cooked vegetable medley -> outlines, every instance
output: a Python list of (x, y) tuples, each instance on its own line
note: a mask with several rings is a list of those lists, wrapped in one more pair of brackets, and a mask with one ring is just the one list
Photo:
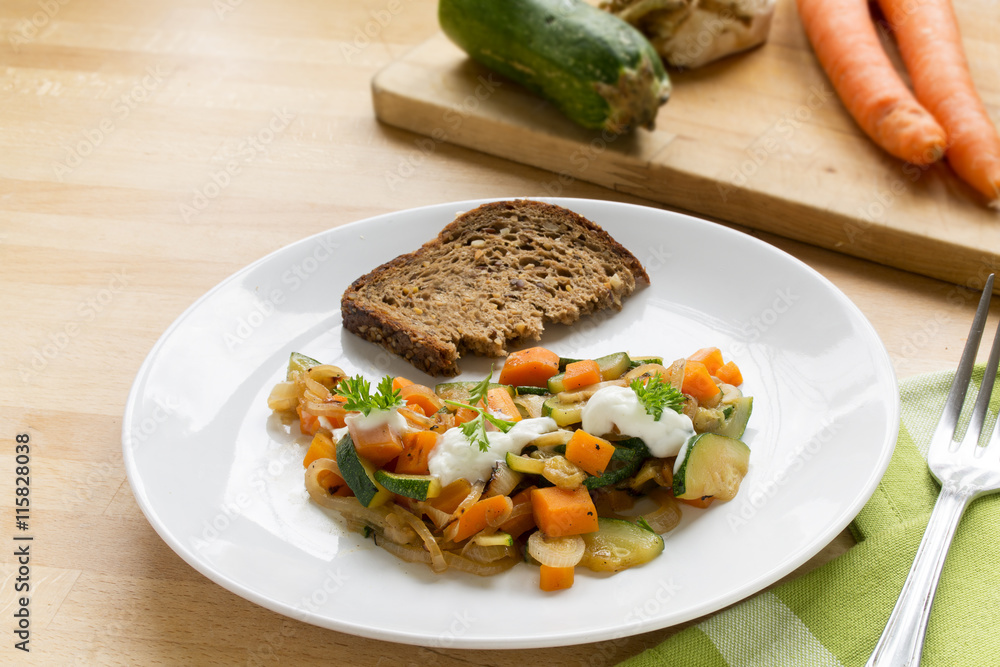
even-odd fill
[(577, 565), (599, 572), (615, 572), (648, 562), (664, 550), (662, 535), (679, 524), (682, 503), (702, 508), (734, 498), (748, 469), (750, 450), (741, 440), (753, 403), (740, 392), (741, 372), (733, 361), (725, 362), (719, 348), (705, 348), (665, 366), (661, 357), (633, 357), (622, 351), (594, 359), (567, 359), (539, 346), (510, 354), (499, 373), (499, 382), (449, 382), (432, 388), (398, 377), (383, 377), (374, 388), (363, 376), (349, 377), (340, 369), (293, 352), (285, 381), (276, 384), (267, 402), (273, 411), (297, 415), (301, 432), (314, 437), (304, 459), (306, 487), (314, 503), (338, 511), (352, 528), (372, 536), (376, 544), (406, 561), (427, 563), (437, 573), (452, 567), (484, 576), (499, 573), (526, 559), (539, 566), (540, 588), (549, 591), (571, 587)]

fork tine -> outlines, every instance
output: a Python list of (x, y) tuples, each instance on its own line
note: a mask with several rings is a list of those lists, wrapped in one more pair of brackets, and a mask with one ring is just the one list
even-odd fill
[(954, 437), (959, 415), (970, 383), (973, 366), (985, 326), (991, 298), (994, 279), (994, 274), (990, 274), (986, 281), (966, 344), (947, 397), (943, 413), (932, 438), (932, 444), (940, 442), (950, 442)]
[(971, 419), (963, 444), (970, 439), (974, 444), (978, 444), (988, 410), (991, 399), (998, 367), (1000, 363), (1000, 324), (995, 335), (976, 401)]

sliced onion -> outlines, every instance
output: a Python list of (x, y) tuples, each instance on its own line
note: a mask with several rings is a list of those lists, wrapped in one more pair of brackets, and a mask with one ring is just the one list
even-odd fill
[(560, 455), (556, 455), (545, 459), (543, 477), (558, 487), (570, 489), (578, 487), (582, 485), (587, 476), (581, 468), (564, 457)]
[(423, 541), (424, 546), (431, 556), (431, 567), (436, 572), (442, 572), (447, 569), (447, 565), (443, 558), (442, 551), (436, 540), (424, 522), (418, 517), (406, 510), (395, 505), (392, 510), (409, 525)]
[(309, 378), (313, 380), (321, 383), (325, 380), (332, 379), (336, 381), (342, 378), (346, 377), (346, 373), (340, 368), (336, 366), (328, 364), (320, 364), (322, 365), (313, 366), (308, 369), (306, 373)]
[(720, 403), (725, 404), (729, 404), (733, 403), (738, 399), (742, 397), (742, 391), (736, 386), (723, 382), (719, 384), (722, 394)]
[(658, 508), (642, 516), (654, 531), (659, 534), (668, 532), (677, 526), (681, 518), (681, 510), (679, 504), (670, 492), (662, 488), (653, 490), (648, 496), (658, 504)]
[(524, 408), (526, 413), (525, 418), (536, 418), (541, 417), (542, 407), (546, 399), (544, 396), (532, 394), (518, 395), (513, 399), (514, 405)]
[(502, 495), (507, 496), (520, 482), (524, 474), (511, 470), (504, 462), (499, 462), (494, 470), (489, 483), (484, 494), (487, 497)]
[(488, 527), (493, 529), (497, 528), (508, 520), (513, 510), (513, 504), (510, 497), (505, 497), (506, 505), (504, 511), (495, 516), (492, 520), (488, 521)]
[(500, 560), (487, 564), (479, 563), (450, 552), (444, 552), (445, 559), (449, 567), (481, 576), (488, 576), (495, 575), (510, 569), (522, 561), (516, 556)]
[(307, 469), (305, 485), (312, 500), (323, 507), (338, 511), (345, 519), (358, 521), (378, 530), (384, 530), (387, 525), (386, 517), (391, 509), (385, 505), (375, 508), (364, 507), (356, 497), (338, 497), (329, 495), (327, 491), (319, 482), (316, 476), (321, 469), (329, 469), (326, 465), (316, 466), (321, 461), (333, 461), (329, 459), (318, 459)]
[(398, 411), (407, 421), (411, 425), (420, 430), (427, 430), (436, 424), (436, 419), (418, 413), (406, 407), (399, 407)]
[(440, 530), (451, 521), (452, 517), (451, 515), (436, 508), (426, 502), (422, 502), (418, 504), (419, 510), (431, 520), (436, 529)]
[(302, 407), (310, 413), (316, 416), (333, 417), (342, 419), (346, 416), (347, 412), (341, 403), (333, 402), (323, 402), (309, 401)]
[(601, 389), (614, 386), (628, 386), (629, 380), (623, 376), (622, 378), (596, 383), (578, 391), (565, 391), (556, 395), (559, 400), (566, 403), (574, 403), (587, 400)]
[(584, 555), (585, 543), (582, 537), (578, 535), (557, 537), (548, 537), (539, 530), (530, 535), (527, 544), (528, 554), (540, 563), (550, 567), (572, 567), (578, 564)]
[(406, 545), (415, 544), (419, 539), (415, 531), (399, 516), (395, 513), (389, 513), (386, 518), (387, 525), (384, 533), (385, 537), (397, 543)]
[[(672, 381), (672, 372), (660, 364), (651, 363), (642, 365), (630, 370), (624, 377), (626, 385), (630, 384), (632, 380), (643, 376), (650, 377), (654, 376), (658, 374), (662, 376), (663, 381)], [(681, 380), (683, 380), (683, 368), (681, 371)]]
[(298, 389), (295, 382), (291, 381), (277, 383), (272, 389), (268, 398), (268, 408), (274, 411), (285, 411), (294, 410), (298, 405)]
[(411, 562), (424, 563), (430, 565), (431, 561), (431, 554), (422, 548), (402, 545), (391, 541), (382, 536), (376, 534), (375, 539), (376, 545), (399, 558), (407, 562)]
[(485, 487), (485, 483), (481, 480), (475, 483), (466, 497), (458, 506), (455, 511), (451, 516), (455, 519), (459, 518), (466, 510), (479, 500)]
[(461, 556), (478, 563), (490, 563), (516, 556), (516, 552), (514, 546), (505, 546), (501, 545), (485, 546), (479, 545), (471, 541), (461, 552)]
[(321, 401), (328, 401), (333, 397), (327, 387), (307, 376), (304, 379), (304, 384), (306, 388), (306, 396), (308, 399), (310, 393), (317, 397)]

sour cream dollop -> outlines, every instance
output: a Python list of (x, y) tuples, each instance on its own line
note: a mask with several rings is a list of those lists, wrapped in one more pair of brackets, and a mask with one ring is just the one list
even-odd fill
[(396, 409), (386, 410), (372, 409), (368, 415), (359, 412), (346, 414), (345, 423), (354, 427), (357, 432), (380, 428), (383, 424), (388, 424), (390, 430), (399, 435), (411, 430), (407, 421)]
[(588, 433), (600, 436), (611, 433), (616, 426), (620, 434), (639, 438), (645, 443), (653, 456), (663, 458), (677, 455), (685, 442), (695, 433), (691, 418), (666, 408), (658, 421), (648, 414), (633, 390), (629, 387), (609, 386), (599, 390), (589, 399), (582, 412), (582, 429)]
[(460, 478), (465, 478), (471, 483), (489, 479), (493, 468), (498, 461), (504, 460), (508, 452), (519, 454), (526, 445), (541, 435), (556, 430), (557, 426), (553, 419), (546, 417), (525, 419), (518, 422), (506, 433), (495, 431), (488, 432), (487, 436), (490, 444), (488, 451), (484, 452), (468, 440), (460, 428), (452, 428), (445, 432), (428, 456), (428, 463), (430, 474), (439, 478), (442, 485), (446, 485)]

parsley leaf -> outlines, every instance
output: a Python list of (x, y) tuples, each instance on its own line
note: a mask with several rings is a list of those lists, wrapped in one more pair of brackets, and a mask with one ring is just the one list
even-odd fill
[(655, 421), (660, 420), (664, 409), (668, 408), (678, 413), (682, 412), (685, 399), (683, 394), (670, 384), (663, 381), (662, 377), (659, 373), (649, 378), (644, 385), (642, 377), (634, 379), (629, 386), (635, 393), (639, 401), (644, 407), (647, 413), (653, 416)]
[(470, 444), (478, 446), (482, 452), (487, 452), (489, 448), (489, 442), (486, 429), (486, 422), (493, 424), (498, 430), (507, 433), (516, 422), (503, 420), (489, 414), (482, 408), (478, 407), (480, 403), (486, 405), (486, 398), (493, 373), (493, 368), (491, 364), (490, 374), (480, 382), (476, 384), (470, 392), (469, 404), (446, 399), (445, 403), (454, 407), (470, 409), (478, 413), (475, 418), (462, 424), (460, 428)]
[(371, 395), (370, 383), (360, 374), (352, 378), (346, 378), (337, 383), (336, 394), (347, 399), (343, 407), (349, 411), (358, 411), (367, 416), (373, 409), (388, 410), (403, 404), (399, 390), (393, 390), (393, 378), (387, 375), (378, 383), (376, 395)]

